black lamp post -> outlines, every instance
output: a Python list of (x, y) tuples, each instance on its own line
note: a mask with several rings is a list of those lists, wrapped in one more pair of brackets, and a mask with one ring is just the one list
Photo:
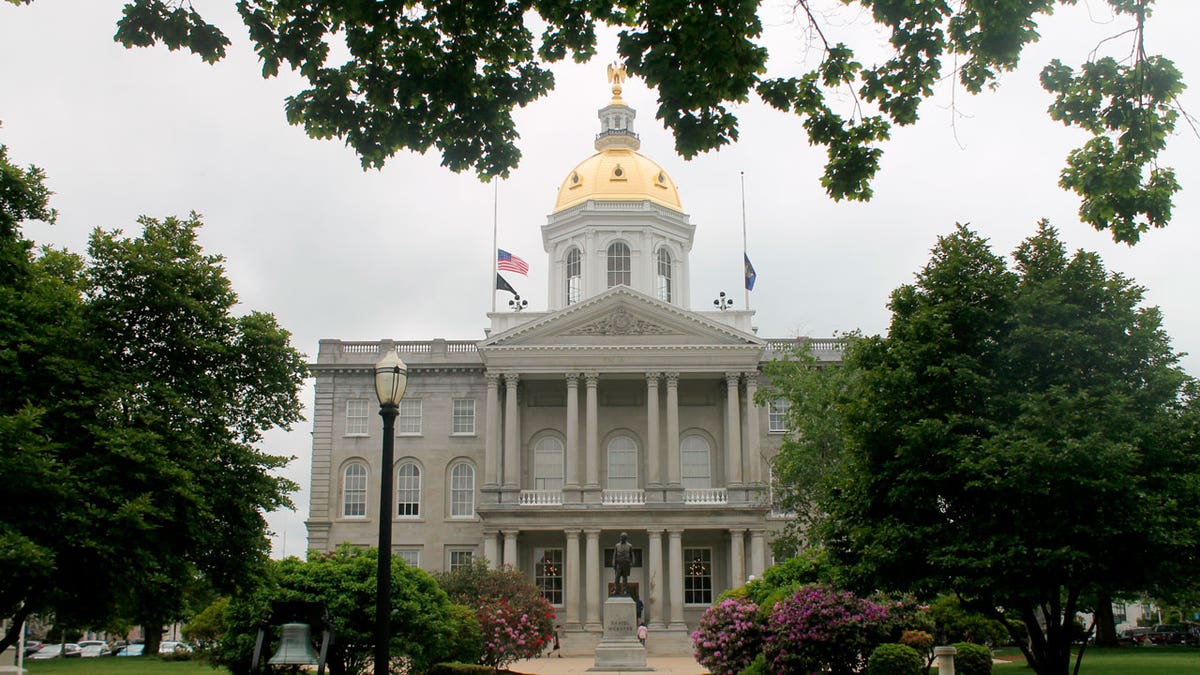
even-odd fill
[(399, 411), (399, 404), (405, 390), (407, 381), (407, 367), (393, 348), (375, 367), (375, 387), (380, 406), (380, 414), (383, 419), (382, 457), (380, 481), (380, 493), (375, 641), (375, 675), (387, 675), (390, 659), (391, 565), (391, 545), (393, 500), (394, 424)]

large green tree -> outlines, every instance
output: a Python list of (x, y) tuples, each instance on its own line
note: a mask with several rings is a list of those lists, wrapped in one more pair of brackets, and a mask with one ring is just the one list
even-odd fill
[[(0, 248), (5, 258), (0, 286), (0, 464), (6, 496), (0, 510), (0, 614), (20, 619), (30, 612), (50, 612), (69, 625), (104, 624), (117, 613), (145, 625), (153, 652), (161, 625), (180, 616), (187, 590), (201, 581), (219, 590), (231, 590), (253, 573), (267, 554), (265, 511), (287, 505), (293, 484), (272, 474), (288, 459), (264, 454), (256, 445), (265, 429), (288, 426), (301, 418), (298, 394), (307, 367), (271, 314), (235, 312), (237, 300), (217, 256), (204, 254), (196, 240), (199, 217), (140, 220), (140, 236), (95, 231), (86, 258), (53, 249), (36, 254), (19, 229), (21, 219), (51, 217), (40, 171), (16, 169), (0, 152)], [(1, 649), (17, 639), (19, 622), (0, 641)]]
[(1186, 585), (1199, 572), (1200, 452), (1194, 382), (1181, 371), (1157, 309), (1142, 306), (1143, 290), (1121, 275), (1107, 272), (1096, 254), (1080, 251), (1068, 256), (1054, 229), (1045, 223), (1013, 253), (1013, 268), (967, 227), (941, 239), (914, 284), (898, 288), (891, 297), (892, 321), (887, 335), (853, 342), (844, 366), (856, 374), (831, 408), (845, 436), (839, 466), (820, 491), (823, 518), (818, 531), (831, 556), (858, 587), (954, 593), (1007, 626), (1036, 672), (1045, 675), (1067, 674), (1076, 612), (1087, 608), (1086, 599), (1139, 591), (1166, 582)]
[[(618, 52), (630, 71), (659, 92), (658, 118), (675, 134), (677, 150), (686, 157), (736, 141), (739, 123), (731, 108), (753, 96), (801, 118), (809, 141), (829, 150), (822, 184), (834, 199), (869, 199), (885, 141), (894, 125), (911, 125), (939, 79), (952, 77), (971, 94), (996, 86), (1002, 73), (1016, 68), (1024, 46), (1040, 38), (1038, 20), (1075, 0), (962, 0), (841, 0), (850, 16), (871, 16), (890, 41), (891, 55), (876, 64), (856, 57), (855, 46), (838, 40), (838, 21), (824, 19), (832, 2), (796, 0), (794, 9), (808, 20), (822, 52), (813, 67), (770, 76), (757, 0), (586, 0), (511, 0), (504, 2), (381, 0), (239, 0), (236, 5), (269, 78), (287, 66), (299, 72), (309, 86), (286, 100), (287, 118), (316, 138), (343, 138), (361, 157), (364, 167), (378, 167), (399, 150), (440, 150), (445, 165), (457, 172), (472, 167), (483, 177), (504, 176), (520, 159), (512, 111), (547, 94), (555, 84), (548, 65), (569, 56), (583, 62), (595, 56), (598, 24), (619, 29)], [(1081, 219), (1132, 244), (1150, 227), (1162, 227), (1170, 220), (1173, 194), (1180, 189), (1172, 170), (1156, 163), (1179, 114), (1180, 74), (1169, 59), (1145, 52), (1143, 37), (1155, 0), (1106, 0), (1116, 18), (1114, 35), (1128, 59), (1097, 58), (1075, 69), (1055, 59), (1042, 73), (1043, 86), (1057, 97), (1050, 116), (1091, 134), (1091, 139), (1069, 155), (1059, 183), (1082, 197)], [(210, 62), (223, 58), (230, 39), (185, 0), (129, 0), (115, 37), (129, 47), (162, 43), (172, 49), (187, 48)]]

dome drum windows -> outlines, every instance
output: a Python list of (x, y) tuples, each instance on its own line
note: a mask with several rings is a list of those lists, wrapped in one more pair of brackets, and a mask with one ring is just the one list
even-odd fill
[(582, 256), (579, 249), (574, 247), (567, 253), (566, 260), (566, 304), (569, 305), (579, 302), (582, 298)]
[(672, 302), (673, 291), (672, 287), (673, 283), (673, 270), (672, 266), (673, 262), (669, 250), (664, 247), (658, 250), (656, 268), (656, 279), (655, 290), (657, 298), (665, 302)]
[(621, 285), (632, 286), (631, 273), (632, 268), (630, 248), (625, 242), (614, 242), (607, 248), (607, 287), (610, 288)]

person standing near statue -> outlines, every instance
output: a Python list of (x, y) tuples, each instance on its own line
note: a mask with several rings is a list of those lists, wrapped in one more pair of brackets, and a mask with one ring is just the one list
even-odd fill
[(627, 533), (622, 532), (614, 549), (613, 563), (615, 572), (614, 589), (614, 595), (628, 595), (628, 581), (633, 561), (633, 546), (629, 543)]

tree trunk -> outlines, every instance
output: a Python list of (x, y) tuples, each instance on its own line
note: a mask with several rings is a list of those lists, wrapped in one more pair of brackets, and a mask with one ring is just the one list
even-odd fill
[(1102, 594), (1097, 601), (1097, 605), (1095, 609), (1096, 631), (1095, 644), (1099, 646), (1112, 647), (1118, 646), (1118, 642), (1115, 619), (1112, 607), (1112, 598), (1107, 594)]
[(143, 623), (144, 648), (143, 653), (146, 655), (153, 655), (158, 654), (162, 638), (163, 627), (161, 622)]
[(21, 633), (24, 627), (24, 622), (30, 614), (30, 610), (27, 605), (23, 604), (11, 618), (11, 623), (9, 629), (0, 639), (0, 652), (6, 651), (8, 648), (18, 644)]

